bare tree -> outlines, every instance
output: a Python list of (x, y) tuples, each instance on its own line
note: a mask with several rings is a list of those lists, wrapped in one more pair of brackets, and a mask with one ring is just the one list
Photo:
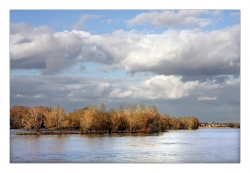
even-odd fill
[(48, 128), (55, 128), (61, 130), (61, 123), (63, 119), (65, 114), (64, 113), (64, 107), (61, 107), (57, 105), (55, 105), (52, 109), (47, 112), (45, 112), (45, 118), (46, 116), (45, 125)]
[(29, 111), (29, 120), (28, 118), (29, 123), (27, 123), (35, 129), (35, 130), (39, 132), (41, 127), (41, 125), (43, 121), (43, 114), (40, 112), (39, 111), (38, 107), (33, 107), (35, 108), (30, 108)]

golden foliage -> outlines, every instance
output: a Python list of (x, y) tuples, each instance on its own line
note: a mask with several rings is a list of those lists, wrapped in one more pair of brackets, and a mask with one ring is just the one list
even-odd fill
[(160, 115), (157, 109), (154, 105), (146, 107), (144, 104), (137, 106), (137, 104), (129, 105), (125, 108), (121, 106), (116, 110), (111, 108), (108, 112), (104, 103), (99, 104), (101, 105), (88, 106), (83, 109), (77, 109), (72, 112), (64, 113), (64, 108), (57, 105), (51, 108), (42, 106), (31, 108), (27, 107), (15, 106), (10, 109), (10, 123), (12, 128), (17, 128), (24, 127), (25, 129), (29, 129), (33, 128), (39, 131), (42, 124), (48, 129), (62, 129), (60, 128), (69, 129), (79, 129), (81, 133), (90, 133), (133, 132), (139, 132), (148, 133), (164, 131), (171, 129), (197, 129), (199, 125), (199, 120), (194, 117), (185, 117), (181, 118), (171, 117), (166, 114)]

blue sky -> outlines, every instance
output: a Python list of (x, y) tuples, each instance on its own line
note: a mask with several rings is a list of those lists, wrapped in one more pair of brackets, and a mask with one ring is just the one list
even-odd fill
[[(51, 27), (54, 31), (58, 32), (66, 30), (72, 30), (73, 25), (85, 14), (91, 15), (95, 15), (97, 18), (85, 20), (87, 21), (79, 28), (94, 34), (101, 34), (110, 33), (116, 30), (122, 29), (128, 31), (132, 29), (138, 30), (140, 31), (145, 30), (149, 31), (152, 30), (157, 33), (160, 33), (172, 26), (153, 27), (149, 22), (138, 26), (131, 27), (126, 25), (125, 21), (133, 18), (137, 15), (144, 13), (148, 13), (156, 11), (156, 10), (11, 10), (10, 13), (10, 23), (17, 23), (22, 22), (27, 23), (35, 27), (38, 27), (44, 25)], [(212, 24), (202, 28), (204, 30), (220, 29), (240, 23), (239, 18), (240, 10), (227, 10), (219, 11), (218, 9), (218, 14), (212, 14), (215, 12), (213, 9), (207, 14), (200, 15), (207, 19), (213, 19)], [(178, 10), (168, 10), (174, 13), (178, 13)], [(163, 10), (157, 10), (158, 12), (165, 11)], [(181, 27), (178, 28), (182, 29)]]
[(234, 122), (240, 122), (240, 36), (241, 30), (239, 10), (10, 10), (10, 105), (19, 105), (34, 106), (38, 105), (51, 106), (58, 104), (65, 107), (68, 111), (103, 102), (110, 108), (116, 108), (120, 105), (126, 106), (134, 103), (150, 105), (156, 105), (159, 112), (178, 117), (189, 116), (196, 116), (201, 121)]

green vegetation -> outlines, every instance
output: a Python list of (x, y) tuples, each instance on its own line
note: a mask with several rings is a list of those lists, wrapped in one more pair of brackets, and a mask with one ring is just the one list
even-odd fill
[(23, 106), (14, 106), (10, 108), (10, 128), (17, 128), (15, 129), (23, 128), (27, 130), (31, 129), (35, 129), (39, 132), (41, 127), (44, 127), (50, 130), (73, 129), (79, 129), (80, 133), (102, 133), (133, 132), (150, 133), (163, 131), (175, 129), (197, 129), (199, 125), (199, 120), (192, 116), (180, 118), (172, 117), (166, 114), (162, 115), (158, 113), (157, 108), (154, 106), (145, 107), (144, 103), (137, 107), (137, 104), (130, 105), (126, 108), (120, 106), (118, 110), (110, 109), (107, 111), (105, 106), (102, 102), (100, 105), (88, 106), (83, 109), (78, 109), (71, 112), (65, 113), (64, 108), (57, 105), (53, 107), (49, 107), (37, 106), (32, 108)]

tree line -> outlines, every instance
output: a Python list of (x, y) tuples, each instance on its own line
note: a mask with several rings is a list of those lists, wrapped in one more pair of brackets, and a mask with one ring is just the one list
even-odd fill
[(235, 128), (240, 128), (240, 123), (230, 123), (232, 122), (228, 123), (227, 122), (226, 127)]
[(21, 106), (15, 105), (10, 108), (10, 128), (17, 129), (23, 128), (27, 130), (32, 129), (39, 131), (43, 127), (49, 130), (73, 129), (81, 131), (79, 133), (100, 133), (135, 132), (148, 133), (180, 129), (197, 129), (199, 125), (199, 121), (196, 117), (190, 116), (179, 118), (165, 114), (159, 114), (157, 109), (154, 105), (146, 107), (144, 104), (136, 105), (138, 104), (129, 105), (125, 108), (121, 105), (118, 110), (112, 109), (106, 110), (105, 103), (100, 103), (102, 104), (92, 106), (92, 105), (86, 107), (82, 109), (77, 109), (72, 112), (65, 113), (65, 108), (57, 105), (50, 107), (39, 106), (31, 107)]

